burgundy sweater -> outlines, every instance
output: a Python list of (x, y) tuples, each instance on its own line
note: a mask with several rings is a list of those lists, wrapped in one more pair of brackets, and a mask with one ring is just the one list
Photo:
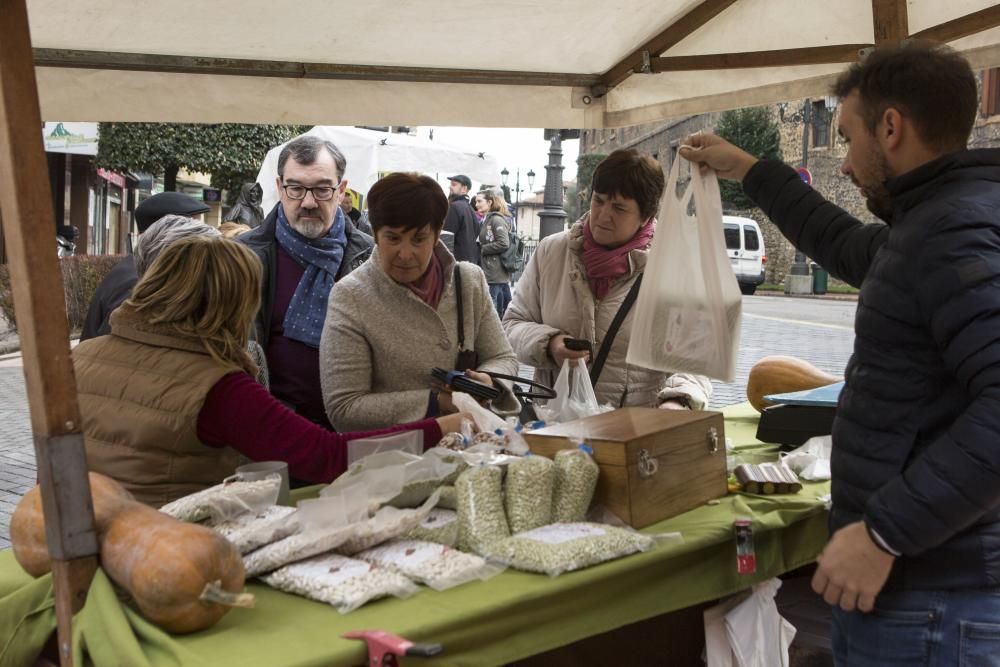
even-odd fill
[(426, 449), (434, 446), (443, 438), (437, 420), (431, 419), (372, 431), (356, 433), (337, 433), (328, 431), (291, 411), (246, 373), (234, 372), (220, 379), (208, 393), (197, 420), (197, 435), (204, 444), (213, 447), (230, 446), (254, 461), (280, 460), (288, 463), (290, 476), (317, 483), (328, 483), (344, 472), (347, 466), (347, 443), (352, 440), (378, 436), (401, 431), (419, 430), (423, 432), (423, 441)]

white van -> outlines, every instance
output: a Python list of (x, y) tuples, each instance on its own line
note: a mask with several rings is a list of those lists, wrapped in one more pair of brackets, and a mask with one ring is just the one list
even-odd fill
[(766, 258), (763, 236), (757, 222), (748, 218), (725, 215), (723, 217), (724, 234), (728, 256), (742, 293), (746, 295), (753, 295), (757, 286), (764, 282)]

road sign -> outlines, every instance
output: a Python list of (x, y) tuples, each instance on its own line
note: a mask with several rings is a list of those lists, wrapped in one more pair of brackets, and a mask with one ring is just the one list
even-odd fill
[(802, 181), (808, 185), (812, 185), (812, 174), (808, 169), (804, 167), (796, 168), (796, 171)]

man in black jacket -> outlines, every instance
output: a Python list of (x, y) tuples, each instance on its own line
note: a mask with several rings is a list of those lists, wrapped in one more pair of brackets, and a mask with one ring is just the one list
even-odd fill
[(318, 348), (330, 291), (334, 283), (362, 264), (372, 253), (374, 240), (350, 223), (339, 205), (348, 184), (343, 178), (347, 160), (333, 143), (304, 135), (286, 145), (279, 155), (277, 181), (279, 201), (258, 228), (237, 237), (260, 257), (264, 270), (261, 292), (261, 306), (255, 322), (257, 340), (265, 351), (272, 394), (302, 416), (332, 430), (325, 411), (320, 380)]
[(680, 155), (739, 181), (786, 237), (833, 274), (861, 289), (856, 321), (856, 339), (833, 429), (831, 538), (819, 559), (812, 586), (833, 608), (833, 645), (837, 664), (973, 664), (997, 664), (1000, 649), (1000, 361), (1000, 149), (966, 150), (977, 111), (977, 82), (966, 60), (949, 49), (913, 43), (903, 47), (879, 49), (841, 75), (833, 91), (842, 101), (839, 130), (849, 148), (841, 170), (861, 189), (870, 207), (886, 224), (864, 225), (816, 193), (784, 164), (756, 159), (715, 136), (692, 136)]
[(480, 251), (478, 243), (480, 228), (469, 201), (468, 193), (472, 185), (471, 180), (468, 176), (460, 174), (449, 178), (449, 197), (450, 207), (442, 230), (441, 239), (458, 261), (467, 261), (478, 265), (480, 260)]
[[(100, 283), (92, 298), (80, 337), (81, 341), (111, 333), (109, 321), (110, 314), (130, 296), (132, 289), (138, 280), (134, 258), (130, 254), (118, 262)], [(149, 197), (141, 202), (135, 209), (135, 219), (138, 232), (141, 235), (153, 224), (166, 215), (178, 215), (200, 220), (202, 215), (210, 210), (208, 205), (185, 194), (174, 192), (164, 192)]]

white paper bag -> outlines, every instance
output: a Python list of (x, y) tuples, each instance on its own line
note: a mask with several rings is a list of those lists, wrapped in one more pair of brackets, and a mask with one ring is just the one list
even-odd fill
[[(723, 233), (721, 200), (716, 174), (701, 175), (698, 169), (692, 169), (692, 177), (682, 196), (676, 196), (679, 160), (674, 160), (661, 206), (655, 235), (649, 253), (643, 280), (637, 300), (627, 356), (628, 364), (659, 370), (700, 374), (728, 382), (734, 381), (740, 333), (742, 297), (727, 255)], [(690, 215), (688, 209), (693, 199), (696, 215)]]

